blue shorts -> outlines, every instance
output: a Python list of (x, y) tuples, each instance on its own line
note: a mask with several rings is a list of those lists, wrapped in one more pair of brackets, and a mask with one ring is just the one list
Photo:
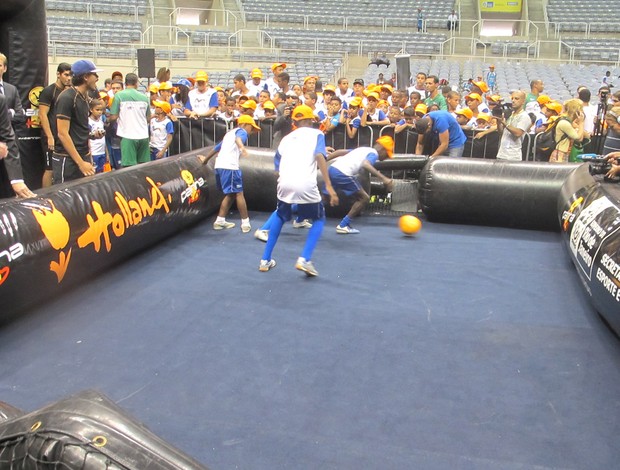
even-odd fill
[(102, 155), (94, 155), (92, 156), (94, 165), (96, 169), (96, 173), (102, 173), (104, 169), (104, 164), (106, 163), (107, 159), (105, 154), (100, 154)]
[[(331, 183), (335, 191), (339, 191), (343, 193), (348, 196), (350, 196), (357, 193), (363, 189), (356, 177), (349, 176), (344, 174), (336, 168), (329, 167), (329, 175)], [(323, 185), (323, 194), (329, 194)]]
[[(314, 221), (324, 219), (325, 217), (325, 211), (322, 202), (317, 203), (295, 204), (297, 207), (297, 215), (299, 219), (306, 219)], [(291, 220), (293, 211), (292, 208), (293, 204), (291, 204), (278, 200), (277, 207), (277, 213), (282, 220), (287, 221)]]
[(242, 174), (240, 170), (220, 169), (216, 169), (216, 181), (218, 189), (225, 194), (231, 194), (243, 192)]

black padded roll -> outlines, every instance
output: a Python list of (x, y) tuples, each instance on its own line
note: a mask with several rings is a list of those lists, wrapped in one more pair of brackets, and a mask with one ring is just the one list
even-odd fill
[(492, 161), (480, 159), (438, 157), (430, 160), (420, 175), (419, 196), (421, 208), (429, 220), (433, 221), (558, 231), (560, 227), (557, 218), (557, 202), (564, 180), (579, 166), (575, 164), (555, 164), (539, 162), (518, 162)]
[(154, 434), (104, 395), (95, 391), (87, 390), (25, 415), (12, 417), (4, 422), (0, 422), (0, 462), (3, 468), (50, 468), (84, 470), (110, 469), (173, 470), (187, 469), (198, 470), (208, 470), (205, 466)]
[(214, 212), (220, 204), (223, 195), (215, 188), (215, 176), (192, 154), (186, 154), (54, 186), (40, 192), (36, 198), (3, 201), (0, 206), (0, 322), (41, 300), (53, 298), (69, 286), (83, 282), (88, 278), (171, 235)]

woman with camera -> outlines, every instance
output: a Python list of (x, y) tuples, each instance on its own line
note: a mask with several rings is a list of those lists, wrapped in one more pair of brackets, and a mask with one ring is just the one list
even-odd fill
[(588, 135), (584, 130), (584, 125), (585, 115), (583, 111), (583, 104), (581, 100), (577, 99), (569, 99), (564, 104), (564, 112), (557, 122), (555, 129), (555, 138), (556, 146), (548, 161), (560, 163), (569, 161), (570, 153), (574, 143), (582, 141)]

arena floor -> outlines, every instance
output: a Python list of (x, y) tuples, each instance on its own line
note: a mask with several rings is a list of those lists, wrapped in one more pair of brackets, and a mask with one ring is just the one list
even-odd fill
[[(256, 270), (264, 245), (249, 234), (213, 231), (210, 218), (0, 328), (0, 399), (28, 412), (84, 389), (98, 389), (164, 439), (213, 469), (557, 469), (614, 469), (620, 459), (617, 418), (620, 413), (620, 342), (590, 305), (558, 233), (428, 223), (416, 237), (405, 237), (398, 231), (396, 217), (363, 217), (357, 223), (360, 235), (337, 235), (333, 218), (329, 222), (313, 258), (321, 277), (308, 278), (293, 267), (306, 233), (286, 225), (273, 255), (279, 265), (267, 274)], [(268, 215), (253, 213), (255, 229)]]

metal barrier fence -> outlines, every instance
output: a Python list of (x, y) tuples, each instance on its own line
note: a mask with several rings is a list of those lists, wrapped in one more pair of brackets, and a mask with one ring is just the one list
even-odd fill
[[(174, 123), (175, 132), (172, 144), (170, 148), (170, 154), (174, 155), (214, 145), (223, 139), (226, 132), (234, 127), (234, 123), (218, 119), (206, 118), (195, 120), (182, 118)], [(372, 126), (360, 127), (354, 138), (349, 138), (343, 125), (339, 126), (325, 135), (326, 145), (335, 149), (356, 148), (362, 146), (372, 146), (377, 138), (384, 135), (391, 135), (395, 140), (395, 154), (416, 154), (416, 149), (418, 134), (412, 130), (405, 130), (396, 134), (393, 126), (385, 126), (380, 129)], [(474, 130), (469, 130), (464, 132), (467, 138), (465, 145), (463, 156), (470, 158), (495, 159), (498, 151), (501, 137), (498, 132), (492, 132), (481, 138), (475, 138), (482, 131)], [(274, 128), (274, 120), (258, 121), (261, 131), (250, 135), (247, 146), (262, 148), (273, 148)], [(524, 136), (522, 147), (522, 161), (534, 161), (536, 141), (540, 134), (528, 134)], [(422, 155), (430, 155), (438, 143), (431, 141), (425, 144)], [(601, 136), (592, 139), (590, 144), (584, 151), (588, 153), (590, 148), (597, 148)]]

